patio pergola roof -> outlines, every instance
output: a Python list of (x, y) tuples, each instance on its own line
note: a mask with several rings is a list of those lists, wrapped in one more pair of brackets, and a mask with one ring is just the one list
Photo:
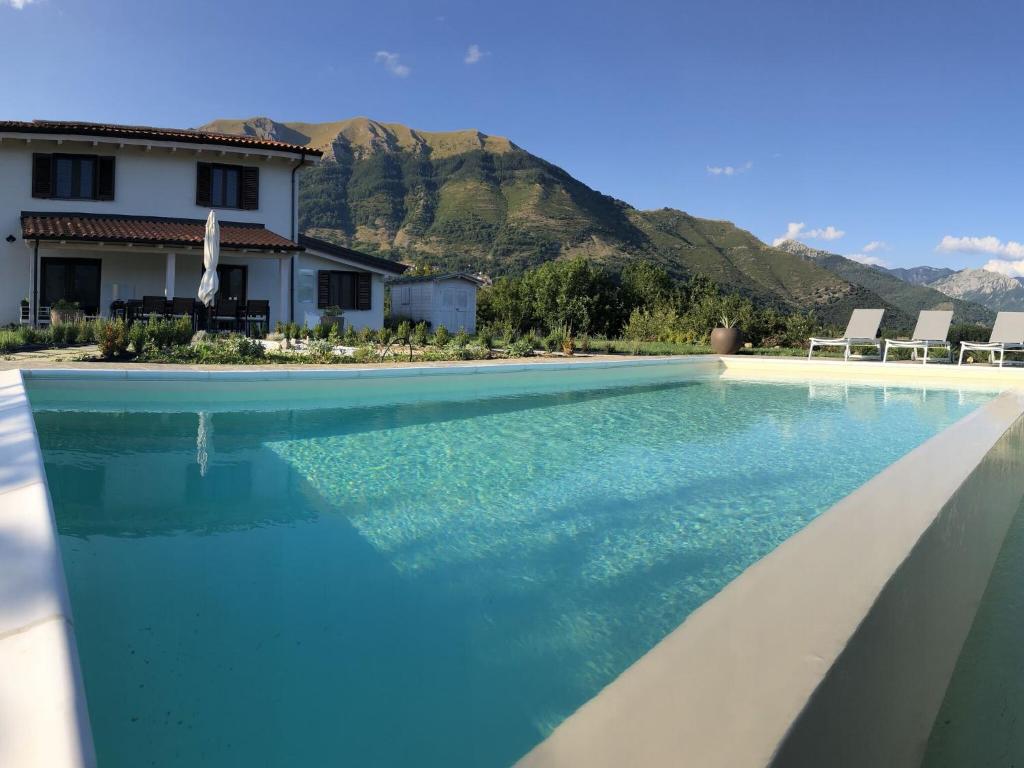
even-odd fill
[[(28, 212), (23, 211), (21, 217), (23, 239), (53, 242), (112, 243), (181, 247), (202, 247), (206, 220), (108, 214), (58, 213)], [(266, 228), (264, 224), (220, 221), (221, 247), (229, 249), (283, 252), (305, 250), (302, 246)]]

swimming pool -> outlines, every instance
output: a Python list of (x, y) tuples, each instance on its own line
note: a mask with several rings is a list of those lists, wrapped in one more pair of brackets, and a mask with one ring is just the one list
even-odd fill
[(671, 365), (628, 371), (540, 372), (397, 379), (284, 390), (272, 383), (245, 383), (223, 393), (202, 393), (203, 383), (29, 382), (58, 524), (96, 743), (101, 765), (347, 764), (360, 765), (507, 765), (519, 757), (739, 573), (867, 479), (993, 395), (950, 390), (821, 383), (780, 384), (680, 379)]

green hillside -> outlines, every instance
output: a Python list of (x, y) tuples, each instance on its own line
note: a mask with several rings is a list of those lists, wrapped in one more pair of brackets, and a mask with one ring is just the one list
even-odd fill
[(549, 260), (583, 255), (616, 271), (633, 259), (653, 260), (677, 279), (700, 273), (713, 278), (723, 289), (740, 293), (760, 303), (786, 310), (813, 310), (825, 322), (845, 322), (852, 307), (885, 303), (863, 285), (856, 285), (820, 265), (769, 246), (729, 222), (696, 218), (678, 210), (641, 211), (590, 188), (562, 169), (519, 148), (509, 140), (475, 131), (430, 132), (358, 118), (328, 123), (279, 123), (264, 117), (244, 120), (216, 120), (203, 128), (305, 144), (325, 151), (324, 161), (303, 175), (300, 191), (300, 228), (311, 235), (408, 262), (426, 261), (444, 269), (478, 270), (494, 276), (515, 274)]
[(893, 306), (903, 315), (898, 323), (887, 317), (887, 324), (896, 327), (911, 327), (920, 311), (931, 309), (952, 309), (954, 313), (954, 322), (990, 324), (994, 321), (994, 312), (980, 304), (951, 297), (931, 287), (906, 282), (888, 271), (866, 265), (839, 255), (815, 249), (794, 241), (786, 241), (779, 248), (823, 267), (838, 276), (875, 294)]

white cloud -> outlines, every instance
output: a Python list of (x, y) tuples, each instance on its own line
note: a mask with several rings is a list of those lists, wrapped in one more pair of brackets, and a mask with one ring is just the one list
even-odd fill
[(1018, 260), (1014, 261), (1008, 260), (994, 259), (988, 261), (983, 267), (984, 270), (995, 272), (1011, 277), (1024, 277), (1024, 260)]
[(382, 50), (375, 53), (375, 61), (382, 64), (390, 73), (397, 77), (403, 78), (408, 76), (411, 72), (411, 68), (404, 64), (400, 63), (400, 54)]
[(881, 250), (887, 250), (889, 246), (885, 241), (875, 240), (866, 244), (862, 249), (864, 253), (870, 253)]
[(888, 263), (884, 260), (876, 256), (872, 256), (864, 253), (848, 254), (846, 258), (868, 265), (882, 267), (887, 267)]
[(953, 252), (1007, 256), (1013, 259), (1024, 259), (1024, 244), (1014, 241), (1003, 242), (994, 236), (976, 237), (954, 237), (946, 234), (935, 249), (939, 252)]
[(847, 233), (831, 225), (824, 228), (806, 230), (806, 224), (802, 222), (788, 222), (786, 233), (781, 236), (774, 239), (772, 245), (777, 246), (788, 240), (809, 239), (820, 239), (828, 241), (836, 240), (841, 238)]
[(723, 166), (706, 166), (707, 173), (714, 176), (731, 176), (747, 172), (753, 168), (753, 161), (749, 161), (739, 166), (733, 166), (729, 165)]
[(34, 2), (36, 0), (0, 0), (0, 5), (8, 5), (16, 10), (22, 10), (28, 5)]
[(787, 224), (787, 229), (785, 234), (774, 239), (772, 243), (773, 246), (778, 246), (789, 240), (795, 240), (799, 238), (806, 225), (802, 222), (791, 222)]
[(479, 62), (485, 56), (490, 55), (490, 51), (483, 51), (478, 44), (471, 44), (467, 50), (464, 60), (465, 64), (474, 64)]
[(838, 229), (831, 225), (821, 229), (815, 229), (807, 231), (803, 236), (813, 239), (820, 239), (828, 241), (836, 240), (841, 238), (846, 234), (845, 231)]

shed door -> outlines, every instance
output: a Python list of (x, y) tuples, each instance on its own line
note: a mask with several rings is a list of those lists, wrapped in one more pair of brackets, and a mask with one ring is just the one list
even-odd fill
[(450, 286), (442, 286), (440, 290), (440, 307), (437, 314), (439, 323), (444, 325), (449, 330), (454, 332), (470, 327), (467, 321), (468, 305), (468, 290), (462, 287)]

